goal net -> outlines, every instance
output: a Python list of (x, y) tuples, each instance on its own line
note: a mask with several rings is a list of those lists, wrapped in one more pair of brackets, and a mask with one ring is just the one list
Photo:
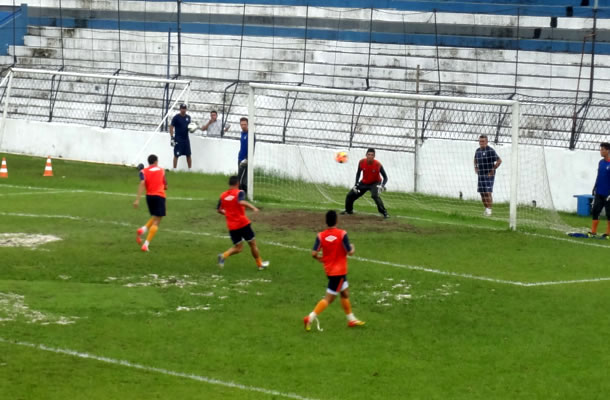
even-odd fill
[(167, 126), (169, 116), (174, 114), (180, 103), (187, 103), (189, 98), (190, 81), (137, 76), (107, 75), (35, 69), (11, 68), (0, 82), (0, 110), (2, 117), (0, 124), (0, 139), (3, 138), (6, 118), (22, 119), (29, 121), (56, 122), (126, 130), (163, 131)]
[[(561, 222), (554, 208), (546, 171), (544, 140), (520, 135), (520, 126), (533, 127), (536, 123), (535, 112), (519, 112), (521, 105), (516, 101), (355, 91), (251, 83), (249, 108), (250, 134), (255, 136), (255, 141), (250, 140), (248, 196), (257, 200), (307, 207), (343, 210), (347, 193), (355, 185), (358, 162), (364, 158), (368, 148), (373, 148), (389, 178), (386, 190), (381, 196), (390, 216), (437, 220), (450, 217), (466, 224), (495, 224), (512, 228), (529, 226), (546, 228), (561, 227)], [(485, 215), (474, 166), (474, 159), (480, 135), (486, 135), (502, 161), (494, 179), (492, 216)], [(378, 213), (375, 204), (368, 193), (355, 202), (355, 212)], [(348, 162), (338, 163), (334, 156), (342, 150), (348, 154)]]

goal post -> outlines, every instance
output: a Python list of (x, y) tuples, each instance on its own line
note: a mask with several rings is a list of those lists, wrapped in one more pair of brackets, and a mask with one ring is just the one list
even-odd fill
[[(23, 68), (11, 68), (0, 83), (0, 105), (2, 109), (2, 119), (0, 123), (0, 149), (4, 138), (7, 118), (23, 119), (28, 121), (59, 122), (125, 130), (137, 130), (153, 132), (160, 132), (180, 103), (189, 103), (191, 81), (186, 80), (166, 79), (144, 76), (115, 75)], [(151, 135), (134, 159), (134, 165), (152, 138)]]
[[(517, 230), (517, 225), (547, 227), (558, 221), (558, 214), (554, 209), (544, 156), (544, 140), (535, 143), (529, 137), (524, 143), (519, 127), (536, 125), (536, 116), (530, 112), (523, 116), (520, 101), (492, 99), (409, 94), (251, 83), (249, 91), (248, 195), (251, 200), (261, 200), (342, 209), (347, 192), (354, 184), (358, 160), (363, 159), (368, 147), (376, 148), (376, 157), (383, 165), (389, 177), (387, 189), (381, 196), (391, 214), (408, 216), (432, 213), (458, 215), (477, 221), (485, 218), (473, 162), (480, 134), (489, 136), (489, 145), (495, 149), (504, 162), (495, 177), (493, 216), (486, 219), (506, 221), (510, 229)], [(355, 207), (376, 214), (376, 209), (368, 194), (356, 202)], [(334, 161), (334, 153), (346, 150), (350, 160), (342, 165)]]

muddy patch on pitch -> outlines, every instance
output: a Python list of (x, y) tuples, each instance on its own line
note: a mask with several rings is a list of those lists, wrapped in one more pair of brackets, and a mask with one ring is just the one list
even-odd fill
[(436, 301), (443, 301), (445, 298), (459, 294), (459, 283), (444, 283), (437, 287), (423, 289), (420, 282), (411, 283), (404, 279), (385, 278), (384, 280), (373, 283), (366, 283), (362, 284), (361, 291), (365, 297), (371, 297), (375, 305), (387, 307), (404, 304), (408, 304), (413, 300), (422, 299)]
[(19, 247), (36, 248), (39, 246), (52, 242), (62, 240), (59, 237), (52, 235), (30, 234), (26, 233), (0, 233), (0, 247)]
[(149, 287), (166, 289), (173, 288), (185, 291), (189, 296), (181, 297), (180, 304), (163, 310), (147, 311), (150, 315), (161, 317), (174, 312), (208, 311), (221, 308), (239, 297), (246, 296), (264, 296), (266, 286), (271, 283), (271, 279), (261, 277), (257, 278), (232, 280), (220, 275), (214, 274), (207, 276), (171, 275), (148, 274), (139, 276), (107, 277), (104, 281), (108, 283), (119, 284), (127, 288), (138, 288)]
[(50, 324), (63, 325), (67, 325), (75, 323), (78, 318), (74, 316), (66, 317), (31, 309), (27, 304), (25, 300), (25, 296), (13, 293), (4, 293), (0, 292), (0, 324), (4, 322), (23, 321), (29, 324), (50, 325)]
[[(264, 210), (257, 214), (250, 214), (252, 221), (256, 224), (267, 224), (275, 230), (289, 230), (300, 229), (318, 232), (327, 228), (325, 221), (325, 211), (319, 211), (315, 212), (300, 210)], [(422, 233), (422, 229), (409, 224), (396, 218), (383, 219), (382, 215), (360, 214), (356, 213), (351, 215), (339, 215), (338, 223), (338, 227), (348, 231), (386, 232), (391, 231)]]

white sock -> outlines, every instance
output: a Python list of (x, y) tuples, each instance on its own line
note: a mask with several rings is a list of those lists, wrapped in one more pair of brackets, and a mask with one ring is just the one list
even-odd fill
[(348, 320), (349, 321), (353, 321), (358, 319), (353, 315), (355, 314), (351, 313), (347, 315), (346, 316)]
[(149, 245), (149, 241), (147, 240), (145, 240), (144, 245), (144, 246), (148, 246)]
[(312, 311), (309, 315), (309, 321), (310, 323), (314, 321), (317, 315), (316, 313)]
[(141, 226), (142, 234), (143, 234), (147, 232), (148, 230), (147, 226), (143, 226), (142, 228)]

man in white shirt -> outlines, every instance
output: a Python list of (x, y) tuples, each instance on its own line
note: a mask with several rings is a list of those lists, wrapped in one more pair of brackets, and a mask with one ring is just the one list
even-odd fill
[[(201, 128), (202, 131), (207, 131), (207, 136), (212, 137), (221, 137), (222, 122), (217, 120), (218, 115), (217, 111), (214, 110), (210, 112), (210, 120), (204, 125)], [(224, 132), (227, 132), (231, 125), (226, 124), (224, 128)]]

